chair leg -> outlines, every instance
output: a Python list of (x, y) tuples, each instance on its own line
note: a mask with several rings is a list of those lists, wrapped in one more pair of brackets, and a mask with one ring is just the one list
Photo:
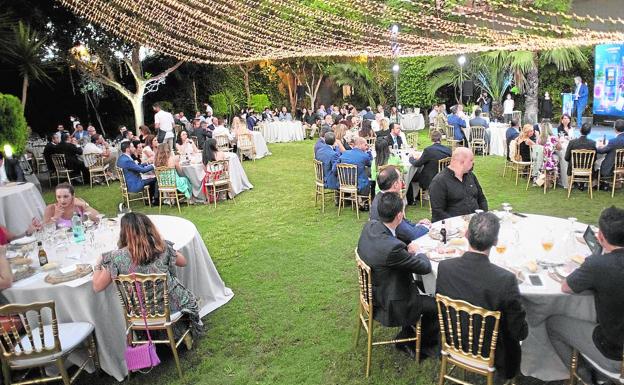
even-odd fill
[(213, 189), (213, 200), (214, 206), (216, 209), (217, 205), (217, 199), (216, 188), (216, 184)]
[(487, 385), (493, 385), (494, 381), (494, 374), (492, 372), (488, 372), (487, 376), (486, 374), (487, 381)]
[(445, 381), (446, 370), (447, 364), (447, 357), (443, 355), (441, 359), (440, 369), (440, 373), (439, 378), (438, 385), (443, 385)]
[(569, 381), (569, 385), (574, 385), (576, 382), (576, 374), (578, 363), (578, 353), (575, 348), (572, 353), (571, 359), (570, 370)]
[(344, 203), (343, 198), (344, 200), (344, 196), (342, 191), (339, 191), (339, 199), (338, 212), (338, 216), (340, 216), (342, 206)]
[(372, 357), (372, 348), (373, 326), (373, 321), (372, 317), (369, 317), (368, 324), (367, 348), (367, 357), (366, 376), (368, 379), (370, 372), (371, 363)]
[(166, 328), (170, 346), (176, 365), (180, 378), (182, 378), (183, 377), (181, 368), (177, 349), (172, 327), (170, 326)]
[(421, 341), (422, 327), (421, 329), (422, 322), (422, 318), (420, 318), (416, 324), (415, 327), (416, 334), (415, 349), (415, 359), (416, 363), (420, 362), (421, 346)]
[(572, 174), (568, 182), (568, 193), (567, 198), (569, 199), (571, 192), (572, 186), (574, 182), (574, 174)]
[(93, 186), (93, 174), (90, 173), (89, 180), (90, 178), (90, 187), (92, 190)]
[(3, 359), (1, 364), (2, 366), (2, 371), (4, 380), (4, 384), (9, 385), (11, 385), (11, 372), (9, 367), (7, 363), (6, 363)]
[(354, 343), (354, 348), (357, 348), (359, 340), (361, 329), (362, 327), (361, 322), (361, 318), (360, 318), (362, 311), (362, 307), (361, 303), (358, 303), (358, 310), (356, 320), (356, 327)]
[(164, 195), (162, 191), (159, 191), (159, 214), (161, 213), (162, 205), (164, 198), (165, 195)]
[(592, 178), (591, 173), (589, 177), (588, 187), (590, 198), (591, 199), (593, 200), (593, 193)]
[(615, 188), (615, 186), (617, 178), (617, 174), (614, 169), (614, 174), (612, 184), (612, 193), (611, 197), (614, 198)]
[(95, 336), (95, 332), (93, 332), (90, 338), (89, 345), (89, 352), (90, 356), (93, 361), (95, 368), (96, 372), (100, 370), (100, 365), (99, 358)]
[(181, 210), (179, 200), (179, 195), (177, 191), (173, 194), (175, 194), (175, 198), (179, 214), (181, 214)]
[(355, 193), (355, 199), (356, 215), (357, 219), (359, 219), (359, 202), (358, 195), (359, 194)]
[(423, 205), (423, 196), (424, 192), (422, 188), (419, 188), (420, 192), (419, 190), (420, 200), (420, 206), (422, 209)]
[(71, 385), (71, 381), (66, 369), (64, 365), (64, 359), (60, 358), (56, 360), (56, 364), (62, 378), (64, 385)]

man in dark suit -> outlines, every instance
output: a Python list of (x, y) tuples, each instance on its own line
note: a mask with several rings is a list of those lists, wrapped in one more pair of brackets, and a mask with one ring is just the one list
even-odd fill
[(324, 137), (324, 141), (315, 152), (315, 159), (323, 163), (323, 170), (324, 186), (325, 188), (337, 190), (339, 186), (336, 171), (336, 165), (339, 159), (340, 153), (336, 151), (333, 146), (335, 142), (335, 134), (332, 132), (327, 132)]
[(441, 144), (441, 133), (437, 130), (432, 132), (431, 137), (433, 144), (430, 146), (425, 148), (419, 158), (415, 158), (410, 156), (409, 161), (413, 166), (418, 167), (422, 166), (422, 170), (414, 176), (414, 181), (418, 182), (420, 187), (424, 190), (428, 189), (431, 182), (434, 177), (438, 172), (438, 161), (447, 157), (451, 157), (452, 153), (450, 148)]
[[(407, 245), (396, 237), (396, 229), (403, 220), (403, 202), (399, 194), (390, 192), (382, 194), (377, 206), (380, 221), (372, 220), (365, 225), (358, 242), (357, 252), (362, 260), (370, 266), (372, 275), (373, 301), (374, 308), (373, 317), (383, 325), (389, 327), (403, 327), (396, 339), (406, 338), (416, 335), (412, 327), (422, 317), (422, 345), (424, 354), (437, 344), (436, 315), (436, 306), (432, 297), (420, 295), (412, 274), (428, 274), (431, 270), (430, 262), (424, 254), (418, 253), (418, 247), (414, 242)], [(414, 356), (414, 344), (396, 344), (396, 348)]]
[(448, 125), (453, 125), (454, 140), (460, 141), (460, 145), (465, 146), (467, 145), (467, 139), (462, 128), (466, 128), (466, 123), (464, 119), (463, 109), (463, 105), (459, 104), (451, 107), (451, 114), (447, 118)]
[[(608, 179), (606, 178), (612, 177), (615, 164), (615, 160), (616, 150), (624, 148), (624, 120), (618, 119), (615, 123), (616, 138), (609, 141), (608, 145), (601, 144), (597, 146), (597, 154), (606, 154), (606, 155), (600, 167), (600, 172), (601, 178)], [(608, 190), (608, 186), (601, 186), (601, 188)]]
[(574, 78), (576, 86), (574, 96), (574, 103), (573, 108), (576, 112), (577, 116), (577, 128), (582, 122), (582, 115), (586, 107), (588, 101), (588, 97), (589, 93), (587, 84), (583, 83), (582, 78), (578, 76)]
[(392, 148), (395, 144), (399, 150), (400, 149), (401, 149), (403, 144), (402, 139), (400, 135), (401, 133), (401, 127), (399, 123), (391, 123), (389, 127), (388, 139), (388, 143)]
[(249, 109), (246, 119), (247, 127), (250, 131), (253, 131), (253, 129), (255, 126), (258, 120), (255, 115), (253, 109), (251, 109), (253, 108)]
[(123, 171), (127, 187), (129, 192), (134, 193), (143, 191), (145, 185), (149, 186), (150, 195), (153, 205), (158, 205), (158, 200), (157, 191), (156, 178), (142, 179), (140, 175), (154, 170), (154, 165), (149, 165), (137, 164), (132, 158), (135, 149), (132, 143), (128, 141), (123, 141), (120, 146), (121, 154), (117, 161), (117, 167), (121, 168)]
[(471, 119), (470, 118), (469, 124), (471, 127), (476, 126), (481, 126), (485, 128), (484, 135), (484, 139), (489, 149), (490, 137), (489, 121), (484, 118), (480, 116), (482, 111), (478, 108), (474, 110), (475, 118)]
[(55, 172), (55, 167), (52, 161), (51, 156), (52, 154), (56, 153), (56, 147), (60, 142), (61, 134), (58, 132), (48, 136), (48, 142), (45, 146), (43, 152), (43, 157), (45, 161), (48, 170), (51, 174)]
[(212, 133), (208, 130), (206, 121), (202, 122), (198, 119), (194, 119), (193, 122), (193, 126), (191, 135), (197, 137), (197, 142), (196, 144), (198, 148), (203, 149), (204, 143), (208, 138), (212, 137)]
[(0, 170), (0, 183), (15, 182), (26, 182), (25, 178), (24, 173), (17, 159), (13, 158), (5, 158), (3, 153), (0, 151), (0, 168), (3, 170)]
[(506, 146), (507, 160), (511, 160), (510, 159), (509, 147), (512, 140), (516, 139), (519, 135), (520, 131), (519, 127), (519, 123), (518, 119), (512, 119), (511, 122), (510, 126), (506, 131)]
[(55, 153), (64, 155), (67, 168), (74, 171), (79, 171), (83, 178), (83, 182), (89, 181), (89, 171), (82, 160), (77, 157), (83, 153), (82, 148), (76, 144), (72, 142), (72, 139), (70, 135), (64, 132), (61, 136), (61, 142), (56, 146)]
[(369, 195), (370, 191), (370, 183), (369, 178), (366, 173), (366, 168), (371, 166), (372, 156), (368, 149), (367, 143), (365, 139), (358, 137), (354, 139), (354, 145), (352, 149), (344, 152), (339, 159), (339, 163), (351, 164), (357, 166), (357, 180), (358, 194), (363, 195)]
[[(498, 218), (493, 213), (480, 213), (473, 216), (469, 224), (466, 236), (469, 243), (469, 250), (461, 257), (443, 261), (439, 263), (436, 285), (437, 293), (458, 300), (466, 301), (472, 304), (489, 310), (502, 312), (496, 350), (495, 365), (498, 375), (506, 379), (512, 378), (518, 373), (521, 359), (520, 341), (524, 340), (528, 334), (528, 325), (525, 319), (526, 314), (523, 308), (517, 280), (514, 274), (490, 262), (488, 256), (491, 248), (496, 244), (500, 227)], [(467, 326), (461, 335), (468, 335)], [(491, 342), (487, 340), (482, 343), (487, 346)]]
[[(580, 137), (576, 139), (571, 140), (568, 144), (564, 158), (567, 163), (568, 161), (567, 175), (570, 176), (572, 171), (571, 156), (572, 150), (592, 150), (596, 151), (596, 142), (592, 140), (587, 137), (591, 131), (591, 124), (585, 123), (581, 126), (580, 133)], [(575, 183), (580, 191), (584, 191), (585, 183)]]

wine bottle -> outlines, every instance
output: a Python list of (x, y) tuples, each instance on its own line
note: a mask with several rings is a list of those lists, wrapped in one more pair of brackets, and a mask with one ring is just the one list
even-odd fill
[(447, 233), (445, 220), (442, 221), (442, 226), (440, 232), (441, 240), (443, 244), (446, 244), (447, 242)]
[(42, 241), (38, 241), (38, 258), (40, 266), (43, 266), (47, 264), (48, 262), (47, 254), (42, 245)]

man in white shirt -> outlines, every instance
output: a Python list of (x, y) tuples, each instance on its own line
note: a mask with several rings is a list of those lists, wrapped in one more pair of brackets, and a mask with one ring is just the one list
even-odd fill
[(206, 112), (208, 116), (212, 116), (213, 114), (213, 110), (211, 106), (207, 103), (204, 103), (204, 105), (206, 108)]
[(218, 125), (217, 125), (212, 133), (212, 137), (215, 138), (216, 136), (223, 135), (227, 136), (230, 141), (234, 141), (234, 136), (224, 125), (224, 121), (222, 118), (218, 118)]
[(160, 103), (155, 103), (153, 106), (153, 110), (155, 111), (154, 122), (155, 128), (159, 130), (158, 134), (159, 142), (163, 143), (167, 143), (172, 150), (175, 137), (174, 132), (174, 120), (172, 114), (161, 109)]

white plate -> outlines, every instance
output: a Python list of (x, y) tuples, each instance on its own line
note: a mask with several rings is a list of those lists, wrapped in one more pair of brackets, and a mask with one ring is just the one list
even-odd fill
[(36, 242), (36, 238), (32, 236), (27, 236), (17, 239), (16, 239), (10, 242), (11, 245), (26, 245), (31, 243)]

